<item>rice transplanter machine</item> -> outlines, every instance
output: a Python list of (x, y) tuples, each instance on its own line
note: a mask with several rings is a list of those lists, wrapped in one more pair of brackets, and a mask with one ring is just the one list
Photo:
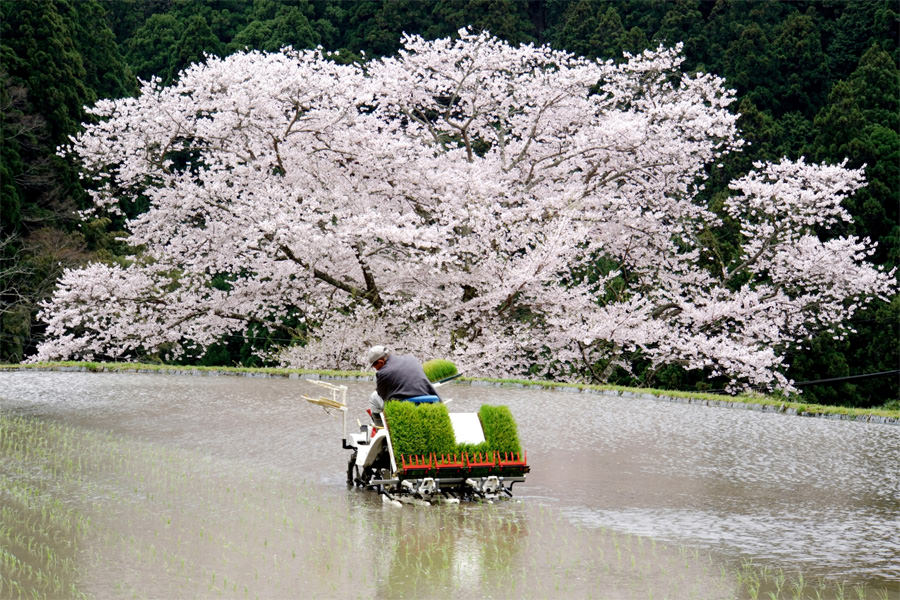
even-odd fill
[[(327, 411), (336, 410), (341, 411), (343, 432), (342, 447), (351, 452), (347, 467), (347, 484), (362, 488), (378, 491), (386, 502), (425, 503), (484, 499), (489, 500), (512, 496), (513, 485), (524, 481), (529, 469), (526, 453), (489, 451), (412, 454), (396, 456), (391, 439), (391, 425), (386, 415), (368, 411), (369, 423), (358, 423), (358, 432), (347, 434), (347, 386), (324, 381), (308, 379), (307, 381), (329, 391), (329, 397), (314, 398), (301, 396), (308, 401), (321, 406)], [(478, 413), (472, 412), (448, 413), (457, 444), (473, 447), (485, 443), (485, 433)]]

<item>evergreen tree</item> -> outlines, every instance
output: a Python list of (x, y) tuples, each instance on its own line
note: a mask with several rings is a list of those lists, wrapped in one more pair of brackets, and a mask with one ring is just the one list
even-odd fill
[(60, 4), (60, 10), (70, 11), (62, 15), (65, 21), (70, 23), (74, 42), (85, 70), (84, 84), (98, 98), (115, 98), (137, 93), (137, 80), (125, 63), (120, 51), (113, 32), (107, 25), (107, 14), (105, 8), (96, 0), (80, 0), (75, 4)]
[(775, 95), (767, 83), (759, 85), (759, 81), (768, 82), (774, 79), (777, 68), (776, 59), (772, 51), (772, 43), (762, 26), (755, 24), (750, 24), (740, 32), (739, 36), (728, 45), (724, 53), (723, 72), (729, 83), (744, 100), (748, 100), (760, 109), (767, 110), (776, 104)]
[[(900, 208), (897, 191), (900, 187), (900, 97), (900, 71), (892, 57), (876, 44), (865, 53), (848, 79), (837, 82), (830, 91), (827, 104), (815, 118), (815, 136), (811, 154), (818, 160), (838, 161), (848, 156), (853, 167), (865, 165), (868, 185), (846, 201), (854, 222), (846, 227), (856, 235), (871, 237), (879, 243), (876, 255), (877, 262), (892, 267), (900, 264)], [(797, 380), (815, 380), (839, 376), (889, 371), (900, 365), (900, 350), (897, 345), (900, 334), (900, 297), (895, 297), (892, 302), (876, 304), (861, 313), (854, 321), (856, 332), (845, 340), (834, 340), (829, 335), (814, 339), (809, 350), (798, 354), (793, 363), (792, 373)], [(826, 385), (810, 386), (806, 393), (813, 400), (826, 403), (872, 406), (900, 396), (896, 377), (889, 376), (872, 379), (853, 380)]]
[(168, 74), (167, 81), (176, 79), (181, 70), (193, 63), (205, 61), (204, 54), (224, 55), (224, 47), (217, 37), (212, 32), (205, 18), (199, 15), (192, 15), (186, 22), (179, 39), (169, 59)]
[(494, 35), (515, 44), (535, 42), (537, 38), (537, 31), (528, 12), (528, 3), (516, 0), (437, 0), (431, 13), (433, 25), (426, 29), (428, 39), (451, 35), (462, 27), (470, 26), (476, 30), (488, 30)]
[(0, 2), (0, 54), (4, 71), (0, 73), (2, 113), (2, 149), (0, 153), (0, 339), (0, 360), (19, 360), (32, 342), (32, 318), (36, 303), (49, 293), (63, 268), (85, 260), (83, 236), (74, 229), (75, 210), (88, 206), (75, 166), (56, 154), (56, 147), (77, 131), (85, 117), (83, 106), (91, 103), (101, 94), (119, 95), (135, 89), (103, 17), (103, 8), (94, 0), (73, 3), (66, 0), (24, 0)]
[(826, 88), (825, 57), (822, 50), (821, 30), (816, 21), (815, 11), (805, 14), (795, 13), (789, 16), (777, 30), (773, 42), (773, 52), (776, 62), (775, 94), (773, 96), (778, 113), (798, 112), (810, 118), (823, 103)]
[(845, 79), (857, 67), (859, 59), (870, 47), (873, 41), (877, 40), (882, 49), (889, 53), (896, 51), (898, 36), (900, 32), (900, 8), (894, 0), (855, 0), (851, 2), (838, 2), (839, 13), (832, 22), (823, 23), (823, 28), (829, 32), (829, 43), (827, 47), (826, 58), (829, 73), (835, 78)]
[(670, 46), (680, 42), (684, 44), (686, 55), (696, 58), (706, 45), (705, 32), (705, 20), (700, 9), (700, 0), (677, 0), (668, 4), (669, 8), (662, 20), (659, 28), (653, 38), (654, 43)]
[[(13, 84), (8, 74), (4, 71), (0, 71), (0, 240), (9, 240), (20, 231), (23, 197), (17, 182), (25, 171), (26, 167), (21, 155), (22, 144), (33, 143), (33, 129), (25, 125), (26, 117), (24, 112), (26, 91), (23, 86)], [(5, 250), (13, 252), (14, 248), (5, 246)]]
[(879, 241), (878, 262), (894, 266), (900, 264), (900, 203), (897, 196), (900, 185), (900, 71), (888, 53), (873, 45), (862, 57), (857, 68), (847, 81), (837, 82), (829, 96), (829, 103), (816, 117), (815, 155), (818, 159), (836, 161), (849, 156), (853, 166), (866, 165), (868, 185), (849, 200), (848, 209), (855, 218), (855, 232)]
[(615, 7), (601, 0), (580, 0), (572, 3), (564, 14), (561, 26), (554, 31), (553, 43), (558, 47), (579, 55), (590, 57), (621, 58), (626, 42), (626, 31), (619, 14)]
[(167, 12), (172, 6), (172, 0), (102, 0), (107, 12), (107, 21), (119, 45), (124, 47), (124, 42), (132, 38), (140, 27), (153, 15)]
[[(421, 3), (409, 2), (402, 0), (386, 4), (375, 0), (362, 0), (353, 4), (347, 8), (347, 30), (345, 34), (345, 43), (348, 48), (356, 52), (361, 50), (374, 55), (386, 55), (394, 53), (400, 44), (400, 35), (404, 32), (420, 32), (425, 25), (419, 18), (424, 18), (426, 7)], [(410, 14), (409, 8), (423, 11), (422, 14), (414, 13)]]
[(272, 25), (274, 39), (270, 41), (270, 45), (278, 44), (278, 47), (289, 46), (296, 48), (312, 48), (320, 44), (320, 37), (314, 30), (309, 20), (307, 12), (311, 15), (311, 10), (305, 11), (299, 7), (289, 7), (279, 12)]
[(133, 71), (140, 79), (147, 80), (154, 76), (167, 80), (171, 64), (173, 60), (173, 52), (177, 42), (182, 36), (183, 26), (174, 16), (167, 14), (153, 14), (135, 32), (134, 36), (126, 41), (126, 58)]
[(74, 9), (68, 0), (6, 0), (0, 6), (0, 38), (8, 50), (3, 52), (4, 66), (13, 81), (21, 81), (28, 90), (28, 102), (32, 112), (39, 114), (46, 120), (51, 143), (59, 143), (76, 130), (84, 117), (83, 106), (97, 98), (85, 83), (87, 74), (73, 37), (72, 24), (64, 19), (63, 14), (73, 14)]
[(96, 93), (84, 84), (88, 74), (75, 41), (74, 24), (67, 16), (74, 14), (73, 6), (66, 0), (25, 0), (0, 4), (3, 67), (8, 71), (3, 80), (9, 111), (4, 111), (3, 170), (11, 176), (4, 183), (4, 206), (15, 218), (14, 226), (4, 226), (4, 233), (27, 237), (28, 233), (48, 224), (57, 225), (72, 218), (74, 209), (84, 207), (84, 194), (73, 166), (56, 155), (56, 148), (77, 130), (84, 117), (83, 106), (96, 99)]
[(246, 48), (268, 51), (276, 51), (285, 46), (291, 46), (298, 49), (315, 47), (320, 44), (321, 39), (307, 15), (312, 16), (312, 7), (307, 4), (303, 8), (296, 6), (280, 7), (270, 19), (252, 21), (237, 34), (228, 46), (230, 50), (234, 50)]
[(349, 17), (349, 12), (347, 3), (340, 0), (313, 0), (316, 18), (314, 23), (315, 29), (320, 36), (324, 47), (331, 49), (349, 48), (346, 42), (346, 33), (349, 28), (347, 24)]
[(271, 43), (274, 37), (271, 21), (257, 21), (255, 20), (246, 25), (233, 39), (230, 43), (228, 47), (230, 51), (247, 50), (257, 49), (265, 51), (273, 51), (278, 49)]

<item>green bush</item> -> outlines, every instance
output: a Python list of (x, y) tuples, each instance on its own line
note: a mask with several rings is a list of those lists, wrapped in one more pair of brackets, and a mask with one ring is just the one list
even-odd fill
[(504, 406), (496, 406), (482, 405), (478, 413), (483, 427), (486, 442), (490, 450), (495, 450), (501, 452), (521, 453), (521, 447), (518, 436), (516, 424), (508, 407)]
[(887, 410), (891, 410), (896, 411), (900, 410), (900, 400), (894, 399), (886, 402), (880, 409)]
[(435, 382), (457, 374), (458, 372), (457, 368), (453, 362), (443, 359), (433, 359), (423, 363), (423, 368), (427, 377), (431, 382)]

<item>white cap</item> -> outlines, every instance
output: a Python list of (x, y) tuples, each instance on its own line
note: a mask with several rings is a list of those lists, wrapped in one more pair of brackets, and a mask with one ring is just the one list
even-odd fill
[(389, 353), (388, 349), (382, 345), (375, 345), (369, 349), (366, 355), (366, 360), (367, 364), (371, 366), (375, 362)]

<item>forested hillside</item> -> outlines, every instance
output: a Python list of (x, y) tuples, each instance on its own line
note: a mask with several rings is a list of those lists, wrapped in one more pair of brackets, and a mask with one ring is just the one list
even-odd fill
[[(711, 254), (729, 254), (733, 241), (723, 206), (728, 182), (747, 172), (757, 160), (800, 159), (864, 167), (868, 185), (844, 204), (854, 219), (833, 232), (869, 237), (879, 243), (872, 261), (890, 270), (900, 263), (900, 83), (900, 6), (893, 0), (816, 1), (484, 0), (0, 0), (0, 104), (3, 116), (0, 171), (0, 362), (17, 362), (33, 353), (44, 332), (36, 312), (65, 268), (96, 260), (123, 264), (134, 251), (116, 240), (123, 222), (105, 217), (82, 223), (76, 214), (90, 204), (75, 165), (55, 152), (88, 118), (83, 108), (99, 99), (136, 94), (139, 78), (174, 82), (183, 68), (210, 55), (225, 56), (242, 49), (324, 48), (346, 63), (396, 53), (404, 31), (429, 39), (452, 36), (463, 26), (486, 30), (508, 42), (546, 44), (588, 57), (621, 59), (623, 54), (682, 42), (686, 69), (719, 74), (737, 92), (738, 125), (750, 144), (711, 172), (706, 191), (709, 206), (725, 217), (726, 225), (703, 241)], [(876, 302), (852, 318), (853, 335), (838, 339), (828, 333), (811, 340), (807, 348), (788, 349), (789, 377), (799, 382), (892, 371), (900, 367), (900, 297)], [(875, 407), (900, 397), (897, 373), (805, 386), (804, 393), (814, 402)], [(231, 336), (189, 360), (204, 364), (259, 364), (255, 349), (289, 341), (295, 322), (275, 330), (250, 323), (243, 336)], [(610, 382), (680, 389), (717, 389), (721, 382), (676, 366), (643, 369), (638, 355), (633, 373), (612, 372)], [(138, 201), (125, 208), (128, 217), (146, 208)]]

